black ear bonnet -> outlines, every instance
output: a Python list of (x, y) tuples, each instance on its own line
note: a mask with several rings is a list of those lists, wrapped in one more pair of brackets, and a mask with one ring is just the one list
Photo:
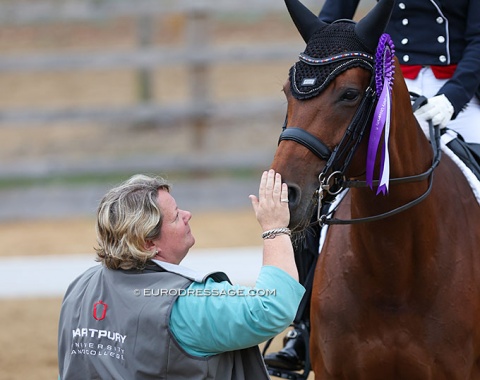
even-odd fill
[(300, 60), (290, 69), (289, 76), (292, 94), (297, 99), (308, 99), (317, 96), (333, 80), (340, 74), (348, 69), (355, 67), (362, 67), (373, 72), (374, 52), (369, 50), (355, 32), (356, 23), (348, 20), (340, 20), (330, 24), (326, 24), (319, 25), (319, 29), (314, 32), (309, 39), (305, 51), (299, 55)]

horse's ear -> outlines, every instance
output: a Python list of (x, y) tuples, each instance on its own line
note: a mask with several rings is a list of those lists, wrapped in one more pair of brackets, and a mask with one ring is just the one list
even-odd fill
[(321, 20), (307, 8), (298, 0), (285, 0), (286, 5), (292, 19), (297, 28), (305, 42), (307, 43), (314, 32), (322, 26), (327, 24)]
[(375, 6), (364, 18), (359, 21), (355, 27), (356, 34), (370, 51), (375, 52), (377, 47), (380, 36), (382, 35), (390, 19), (395, 0), (380, 0)]

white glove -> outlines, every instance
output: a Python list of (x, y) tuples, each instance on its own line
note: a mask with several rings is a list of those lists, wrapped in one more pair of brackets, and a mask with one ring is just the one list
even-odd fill
[(427, 126), (427, 130), (426, 132), (422, 125), (426, 123), (421, 123), (425, 133), (426, 133), (427, 137), (429, 136), (428, 127), (428, 121), (432, 120), (433, 125), (439, 125), (441, 129), (445, 128), (447, 124), (451, 119), (454, 112), (454, 108), (450, 102), (444, 94), (442, 94), (431, 98), (429, 98), (427, 103), (414, 112), (414, 115), (419, 119), (426, 121)]

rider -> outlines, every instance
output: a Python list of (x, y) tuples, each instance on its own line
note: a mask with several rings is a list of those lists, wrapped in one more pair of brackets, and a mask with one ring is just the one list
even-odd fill
[[(398, 0), (395, 5), (386, 31), (394, 42), (396, 55), (399, 61), (409, 91), (428, 97), (428, 103), (419, 109), (415, 113), (422, 127), (428, 119), (432, 119), (433, 124), (443, 128), (447, 126), (462, 135), (465, 140), (472, 143), (480, 143), (480, 126), (475, 125), (480, 118), (480, 2), (473, 0)], [(340, 18), (352, 19), (360, 0), (327, 0), (318, 17), (327, 22), (332, 22)]]
[[(424, 132), (429, 136), (427, 120), (431, 120), (443, 130), (446, 126), (458, 133), (469, 143), (480, 144), (480, 67), (480, 0), (398, 0), (395, 5), (386, 31), (394, 41), (395, 51), (409, 91), (425, 96), (429, 101), (417, 110), (415, 114)], [(300, 327), (302, 323), (308, 327), (309, 315), (309, 306), (297, 314), (296, 323), (292, 331), (287, 334), (284, 348), (278, 352), (269, 354), (265, 358), (265, 362), (270, 366), (292, 370), (301, 369), (304, 363), (305, 351), (305, 335)], [(326, 0), (318, 17), (327, 23), (340, 19), (352, 19), (360, 0)], [(319, 240), (310, 238), (295, 249), (295, 256), (298, 268), (308, 268), (314, 261), (311, 256), (317, 254)], [(299, 281), (304, 285), (306, 277), (302, 276)]]

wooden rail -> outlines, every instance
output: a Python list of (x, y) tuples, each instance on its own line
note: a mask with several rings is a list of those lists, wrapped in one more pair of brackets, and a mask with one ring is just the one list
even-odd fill
[[(86, 108), (44, 110), (32, 108), (0, 111), (0, 127), (6, 123), (42, 123), (56, 121), (104, 121), (130, 120), (170, 122), (180, 119), (190, 119), (197, 130), (203, 130), (207, 118), (214, 116), (219, 112), (236, 109), (235, 104), (214, 104), (210, 97), (211, 91), (207, 76), (213, 65), (242, 62), (246, 63), (292, 59), (299, 53), (301, 44), (294, 46), (280, 43), (249, 46), (217, 47), (210, 46), (212, 18), (222, 12), (285, 12), (285, 4), (279, 0), (143, 0), (127, 1), (117, 0), (53, 1), (36, 1), (29, 3), (0, 3), (0, 25), (47, 23), (75, 21), (93, 21), (133, 15), (137, 21), (138, 43), (133, 51), (107, 51), (86, 53), (50, 53), (15, 56), (0, 56), (0, 73), (71, 71), (122, 68), (137, 70), (141, 93), (138, 103), (129, 107), (105, 109)], [(161, 66), (183, 65), (189, 69), (190, 97), (181, 107), (152, 104), (153, 92), (152, 88), (153, 70)], [(178, 13), (186, 14), (186, 43), (184, 47), (166, 48), (152, 46), (152, 17)], [(248, 116), (258, 112), (271, 111), (276, 105), (271, 98), (260, 98), (244, 102), (244, 111)], [(313, 6), (314, 1), (305, 1)]]
[[(275, 12), (285, 14), (285, 5), (283, 0), (65, 0), (32, 0), (28, 2), (0, 1), (0, 27), (78, 22), (93, 22), (125, 17), (136, 19), (136, 45), (128, 51), (105, 50), (92, 52), (59, 52), (12, 55), (0, 54), (0, 73), (43, 73), (67, 71), (76, 72), (115, 69), (130, 69), (136, 71), (141, 88), (137, 101), (127, 106), (117, 107), (76, 107), (44, 109), (33, 106), (12, 109), (0, 108), (0, 130), (6, 126), (21, 124), (41, 127), (46, 124), (60, 122), (129, 123), (133, 125), (147, 122), (169, 125), (182, 121), (188, 121), (192, 127), (198, 151), (202, 150), (204, 132), (213, 118), (242, 118), (282, 111), (278, 97), (258, 97), (219, 103), (213, 100), (211, 85), (206, 76), (215, 65), (234, 63), (276, 62), (282, 60), (294, 61), (304, 45), (299, 38), (298, 44), (272, 43), (262, 43), (261, 38), (252, 45), (227, 46), (214, 46), (211, 42), (213, 38), (211, 25), (217, 16), (227, 13), (259, 14)], [(154, 69), (174, 66), (187, 67), (189, 82), (189, 97), (180, 104), (160, 104), (156, 101), (153, 87)], [(184, 15), (185, 40), (181, 47), (158, 47), (153, 42), (153, 19), (176, 14)], [(323, 0), (303, 0), (304, 4), (313, 10), (321, 8)], [(60, 166), (56, 169), (49, 167), (48, 174), (70, 170)], [(232, 166), (232, 160), (219, 160), (215, 158), (212, 162), (217, 161)], [(17, 172), (10, 166), (6, 171), (10, 177)], [(4, 172), (0, 163), (0, 178)], [(364, 3), (372, 3), (376, 0), (365, 0)], [(193, 159), (190, 166), (199, 164)], [(28, 174), (24, 168), (20, 172)], [(81, 168), (86, 173), (89, 168)], [(110, 168), (101, 168), (106, 172)]]

